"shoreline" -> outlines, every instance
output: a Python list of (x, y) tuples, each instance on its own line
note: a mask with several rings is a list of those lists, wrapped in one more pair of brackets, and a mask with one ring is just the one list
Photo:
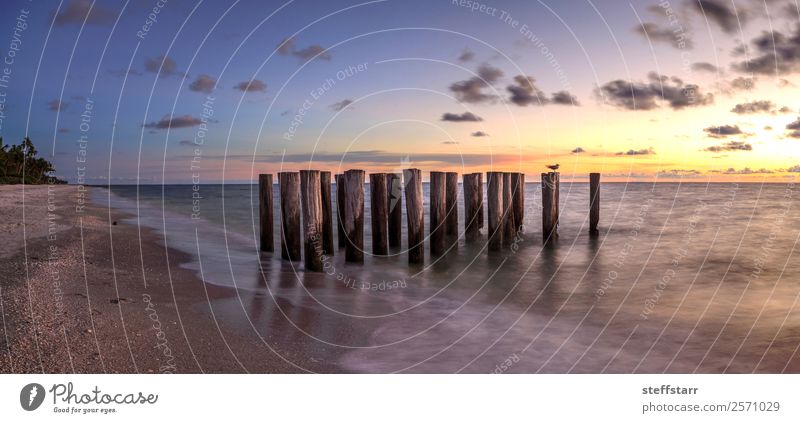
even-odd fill
[[(0, 287), (0, 304), (3, 317), (3, 334), (0, 338), (0, 373), (237, 373), (241, 372), (280, 373), (303, 371), (270, 351), (257, 336), (239, 325), (217, 320), (215, 315), (239, 295), (234, 289), (205, 283), (190, 270), (180, 266), (191, 261), (190, 255), (163, 246), (159, 234), (149, 229), (123, 223), (130, 215), (98, 206), (87, 200), (82, 214), (75, 213), (77, 186), (25, 186), (24, 221), (20, 186), (0, 186), (0, 211), (8, 217), (2, 228), (3, 246), (0, 250), (0, 272), (7, 276)], [(336, 371), (313, 362), (305, 363), (300, 353), (289, 358), (310, 371)]]

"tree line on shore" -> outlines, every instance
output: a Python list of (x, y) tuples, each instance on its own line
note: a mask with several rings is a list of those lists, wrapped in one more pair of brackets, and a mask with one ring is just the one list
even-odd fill
[(21, 143), (17, 145), (6, 145), (0, 136), (0, 184), (44, 184), (48, 183), (63, 184), (67, 182), (54, 177), (53, 173), (55, 170), (54, 166), (47, 160), (38, 156), (38, 152), (29, 137), (25, 137)]

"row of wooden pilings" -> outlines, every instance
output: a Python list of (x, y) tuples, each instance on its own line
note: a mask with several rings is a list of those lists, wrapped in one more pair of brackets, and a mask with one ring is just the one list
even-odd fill
[[(279, 172), (281, 256), (284, 260), (301, 260), (301, 243), (306, 270), (322, 271), (325, 257), (334, 254), (331, 184), (331, 171), (303, 170), (299, 172)], [(375, 173), (369, 174), (372, 246), (373, 255), (387, 255), (390, 247), (400, 247), (402, 232), (402, 193), (405, 197), (409, 263), (424, 263), (424, 243), (425, 237), (423, 203), (422, 175), (420, 169), (404, 169), (402, 181), (398, 173)], [(524, 173), (487, 172), (487, 195), (488, 249), (493, 252), (513, 243), (524, 220)], [(335, 176), (336, 192), (338, 247), (345, 249), (346, 262), (363, 262), (364, 244), (365, 171), (349, 170)], [(429, 195), (430, 251), (433, 256), (445, 253), (447, 239), (455, 239), (459, 236), (458, 199), (458, 172), (430, 172)], [(466, 241), (475, 241), (484, 225), (483, 173), (463, 174), (462, 183), (464, 203), (464, 236)], [(558, 172), (541, 173), (543, 241), (547, 242), (558, 238), (560, 177)], [(260, 174), (259, 179), (260, 251), (272, 252), (274, 248), (273, 209), (273, 174)], [(592, 235), (598, 234), (600, 173), (590, 173), (589, 230)]]

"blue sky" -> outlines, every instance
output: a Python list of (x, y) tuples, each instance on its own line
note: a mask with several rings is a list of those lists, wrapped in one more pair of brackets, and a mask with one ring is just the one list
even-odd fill
[[(6, 1), (2, 3), (3, 55), (18, 45), (5, 93), (5, 117), (0, 133), (8, 144), (29, 135), (45, 156), (51, 157), (61, 175), (74, 182), (77, 172), (78, 139), (85, 134), (89, 182), (132, 183), (191, 182), (191, 159), (201, 161), (201, 182), (250, 181), (255, 173), (300, 168), (392, 170), (404, 165), (470, 171), (492, 167), (536, 173), (545, 162), (560, 162), (577, 177), (589, 170), (645, 178), (670, 174), (694, 178), (727, 175), (762, 177), (785, 176), (797, 163), (797, 140), (783, 129), (797, 119), (792, 63), (773, 72), (733, 69), (745, 59), (735, 49), (769, 29), (791, 36), (799, 20), (785, 9), (792, 2), (735, 1), (708, 0), (671, 2), (669, 11), (652, 1), (503, 1), (478, 3), (498, 12), (485, 14), (450, 1), (201, 1), (98, 0), (28, 1)], [(610, 81), (647, 84), (651, 72), (680, 79), (679, 88), (695, 85), (714, 99), (685, 107), (658, 94), (630, 109), (621, 97), (602, 98)], [(545, 102), (511, 101), (517, 75), (530, 76)], [(736, 105), (766, 100), (791, 111), (748, 114), (730, 113)], [(481, 68), (501, 75), (465, 95), (452, 87), (475, 76)], [(196, 142), (207, 97), (213, 97), (213, 112), (203, 146)], [(692, 45), (681, 47), (671, 43), (670, 18), (685, 28)], [(290, 142), (283, 137), (306, 100), (311, 102)], [(444, 113), (462, 114), (470, 112), (481, 120), (455, 122), (441, 119)], [(83, 133), (80, 126), (88, 98), (93, 106), (89, 131)], [(143, 38), (137, 35), (155, 7), (158, 17)], [(752, 79), (754, 87), (740, 89), (733, 86), (736, 78)], [(704, 128), (738, 127), (730, 134), (704, 132)], [(576, 104), (548, 99), (564, 90)], [(16, 23), (25, 10), (27, 29), (14, 33)], [(699, 63), (714, 65), (716, 72), (689, 67)], [(734, 10), (741, 19), (733, 20), (719, 6)], [(643, 23), (651, 24), (647, 36), (636, 30)], [(458, 97), (480, 92), (481, 98)], [(318, 100), (310, 93), (322, 89)]]

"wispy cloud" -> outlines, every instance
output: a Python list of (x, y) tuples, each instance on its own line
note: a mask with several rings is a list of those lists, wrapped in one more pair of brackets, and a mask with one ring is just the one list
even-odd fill
[(234, 88), (241, 91), (246, 92), (265, 92), (267, 89), (267, 84), (260, 80), (256, 79), (253, 79), (248, 81), (243, 81), (235, 85)]
[(144, 125), (145, 128), (162, 129), (173, 128), (171, 129), (186, 128), (196, 126), (202, 123), (201, 119), (187, 114), (182, 116), (174, 116), (166, 115), (158, 121), (148, 123)]
[(441, 121), (458, 122), (478, 122), (483, 120), (482, 118), (470, 112), (465, 112), (461, 114), (449, 113), (444, 113), (441, 118)]

